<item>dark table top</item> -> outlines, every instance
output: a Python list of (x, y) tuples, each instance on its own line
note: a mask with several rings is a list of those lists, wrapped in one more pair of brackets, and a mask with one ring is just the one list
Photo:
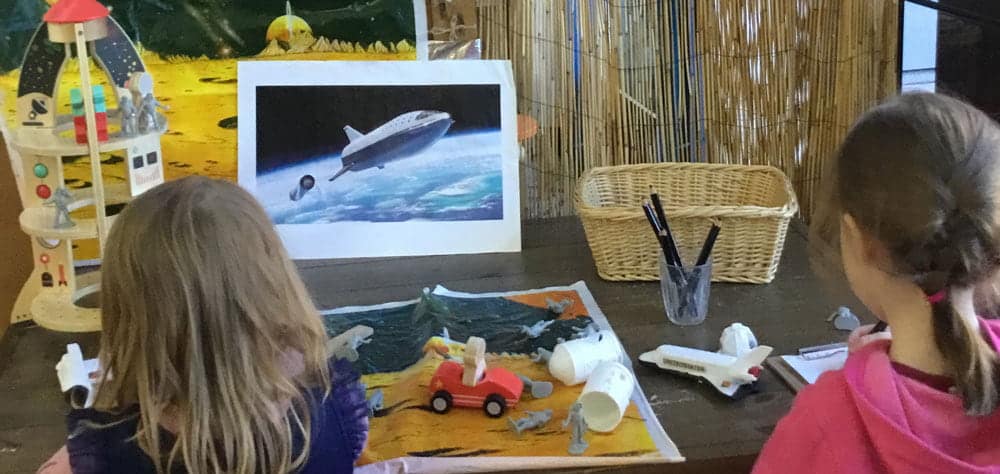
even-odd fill
[[(837, 306), (848, 305), (864, 318), (861, 306), (841, 283), (822, 280), (810, 270), (806, 245), (806, 226), (796, 221), (790, 227), (780, 268), (774, 281), (768, 285), (712, 284), (709, 314), (704, 324), (692, 327), (678, 327), (665, 320), (658, 283), (628, 283), (603, 281), (598, 275), (581, 226), (575, 217), (528, 222), (523, 227), (523, 251), (519, 254), (500, 254), (306, 262), (299, 267), (319, 306), (325, 308), (411, 299), (422, 288), (441, 284), (455, 291), (482, 292), (524, 290), (585, 281), (633, 360), (640, 354), (665, 343), (717, 351), (722, 330), (733, 322), (741, 322), (752, 328), (760, 343), (773, 346), (775, 355), (796, 353), (797, 348), (844, 340), (846, 336), (824, 320)], [(662, 425), (689, 462), (677, 471), (721, 472), (747, 470), (782, 415), (788, 411), (794, 395), (769, 368), (761, 377), (757, 392), (735, 402), (725, 397), (706, 384), (666, 374), (637, 363), (635, 372)], [(662, 465), (649, 472), (664, 472)]]
[[(422, 288), (441, 284), (456, 291), (483, 292), (523, 290), (585, 281), (633, 360), (641, 353), (666, 343), (717, 351), (721, 331), (732, 322), (743, 322), (754, 331), (760, 343), (775, 347), (775, 354), (792, 354), (800, 347), (842, 340), (847, 337), (824, 320), (837, 306), (848, 305), (862, 316), (860, 304), (840, 285), (824, 283), (809, 269), (804, 226), (796, 222), (790, 227), (778, 277), (768, 285), (712, 284), (709, 314), (705, 323), (694, 327), (677, 327), (666, 321), (657, 283), (619, 283), (599, 279), (581, 227), (576, 217), (527, 222), (523, 227), (522, 253), (301, 262), (300, 270), (320, 309), (412, 299)], [(723, 396), (708, 385), (669, 375), (636, 363), (635, 372), (662, 425), (689, 462), (678, 465), (628, 468), (628, 472), (736, 472), (747, 471), (778, 420), (789, 408), (794, 395), (769, 368), (761, 377), (758, 392), (735, 402)], [(89, 357), (97, 351), (97, 335), (61, 334), (22, 324), (11, 328), (0, 347), (0, 449), (0, 472), (32, 472), (64, 441), (64, 406), (53, 369), (68, 342), (79, 341)]]

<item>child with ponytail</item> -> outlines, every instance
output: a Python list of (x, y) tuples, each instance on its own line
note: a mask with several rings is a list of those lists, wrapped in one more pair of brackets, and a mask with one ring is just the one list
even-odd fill
[(996, 283), (1000, 274), (1000, 127), (982, 112), (958, 100), (935, 94), (919, 93), (898, 96), (864, 114), (849, 132), (829, 172), (826, 205), (815, 217), (810, 241), (819, 257), (838, 254), (852, 291), (873, 314), (888, 324), (892, 334), (868, 339), (852, 336), (852, 352), (842, 370), (827, 373), (798, 395), (790, 413), (779, 423), (756, 463), (755, 472), (871, 472), (1000, 473), (1000, 370), (996, 348), (1000, 345), (1000, 322), (982, 318), (997, 314)]

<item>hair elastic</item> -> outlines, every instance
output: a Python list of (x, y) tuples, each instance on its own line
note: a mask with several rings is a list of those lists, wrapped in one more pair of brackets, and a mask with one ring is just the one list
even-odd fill
[(947, 289), (943, 289), (931, 295), (927, 295), (927, 299), (928, 303), (933, 304), (939, 303), (944, 300), (947, 296)]

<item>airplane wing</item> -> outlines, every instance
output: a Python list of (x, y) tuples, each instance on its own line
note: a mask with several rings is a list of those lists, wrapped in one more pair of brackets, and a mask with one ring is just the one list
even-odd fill
[(713, 371), (700, 376), (706, 381), (713, 385), (713, 387), (722, 393), (732, 398), (741, 387), (741, 384), (735, 383), (723, 384), (724, 380)]

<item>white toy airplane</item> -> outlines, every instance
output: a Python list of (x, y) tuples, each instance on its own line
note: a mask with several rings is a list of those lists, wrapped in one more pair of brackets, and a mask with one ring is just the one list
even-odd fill
[(703, 379), (710, 383), (718, 390), (728, 396), (733, 397), (741, 386), (756, 382), (762, 370), (761, 364), (773, 350), (770, 346), (758, 346), (740, 357), (671, 345), (661, 345), (657, 349), (643, 354), (639, 357), (640, 361), (653, 364), (664, 370)]

